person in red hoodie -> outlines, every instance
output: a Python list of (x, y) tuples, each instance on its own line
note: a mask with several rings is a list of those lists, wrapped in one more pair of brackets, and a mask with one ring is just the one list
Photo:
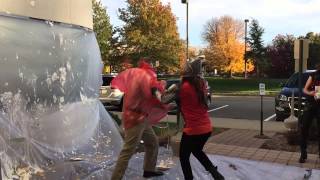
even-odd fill
[(111, 177), (111, 180), (121, 180), (123, 177), (127, 168), (129, 161), (136, 151), (136, 147), (140, 144), (140, 140), (144, 140), (145, 152), (144, 164), (143, 168), (144, 170), (143, 177), (148, 178), (163, 175), (163, 172), (157, 170), (156, 166), (158, 151), (158, 140), (152, 127), (153, 124), (155, 124), (164, 117), (167, 115), (167, 109), (165, 105), (161, 103), (157, 96), (157, 92), (161, 92), (164, 90), (165, 84), (157, 79), (156, 73), (150, 64), (147, 59), (142, 59), (139, 64), (138, 68), (131, 68), (122, 72), (111, 81), (111, 86), (118, 89), (124, 93), (124, 99), (122, 119), (125, 134), (124, 139), (124, 143)]
[(191, 153), (196, 157), (205, 168), (212, 175), (215, 180), (222, 180), (225, 178), (218, 171), (216, 165), (215, 167), (207, 156), (203, 151), (203, 148), (208, 139), (211, 135), (212, 129), (211, 122), (208, 113), (208, 107), (206, 98), (206, 83), (202, 76), (202, 60), (203, 59), (199, 58), (192, 61), (186, 63), (186, 65), (182, 73), (182, 80), (178, 94), (179, 103), (181, 112), (184, 120), (183, 134), (181, 140), (179, 157), (180, 155), (180, 161), (184, 176), (186, 180), (190, 180), (193, 179), (192, 169), (190, 163), (190, 157)]

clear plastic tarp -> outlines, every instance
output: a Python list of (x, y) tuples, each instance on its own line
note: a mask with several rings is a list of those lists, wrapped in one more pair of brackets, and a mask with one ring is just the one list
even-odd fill
[(44, 177), (48, 179), (63, 179), (84, 178), (96, 169), (108, 168), (116, 159), (122, 144), (122, 139), (114, 122), (98, 99), (99, 93), (99, 88), (102, 83), (101, 76), (102, 64), (99, 50), (94, 33), (86, 29), (64, 24), (33, 19), (4, 16), (0, 15), (0, 147), (1, 169), (3, 179), (19, 179), (34, 177)]
[[(274, 163), (270, 163), (257, 161), (247, 160), (216, 155), (209, 155), (209, 159), (217, 166), (220, 173), (223, 174), (226, 180), (304, 180), (320, 180), (320, 170), (310, 169), (284, 165)], [(138, 180), (143, 180), (142, 176), (141, 178), (143, 163), (143, 152), (129, 162), (129, 168), (126, 173), (126, 177), (123, 179), (129, 180), (133, 179)], [(209, 180), (213, 179), (211, 175), (207, 172), (197, 159), (191, 156), (190, 160), (194, 178), (196, 180)], [(166, 171), (164, 176), (157, 178), (152, 178), (159, 180), (183, 180), (184, 178), (181, 168), (180, 164), (179, 159), (175, 158), (173, 161), (174, 166), (170, 170)], [(160, 150), (160, 155), (159, 159), (163, 159), (166, 160), (166, 150)]]

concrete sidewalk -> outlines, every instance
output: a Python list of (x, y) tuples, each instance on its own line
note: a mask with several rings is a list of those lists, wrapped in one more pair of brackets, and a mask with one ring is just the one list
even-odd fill
[[(260, 121), (258, 120), (235, 119), (228, 118), (211, 118), (212, 124), (215, 127), (223, 128), (238, 129), (258, 130), (260, 130)], [(283, 124), (283, 122), (271, 121), (266, 121), (268, 122), (263, 122), (263, 130), (266, 131), (282, 132), (286, 130)], [(168, 116), (164, 118), (159, 122), (177, 122), (177, 116), (175, 115), (166, 115)], [(111, 112), (117, 115), (121, 118), (121, 116), (122, 112)]]
[[(224, 128), (228, 128), (230, 129), (219, 134), (212, 136), (208, 141), (204, 149), (206, 153), (211, 154), (222, 155), (230, 157), (234, 157), (243, 159), (281, 164), (303, 168), (320, 169), (320, 160), (318, 154), (308, 154), (308, 158), (306, 162), (302, 164), (297, 161), (299, 161), (300, 153), (296, 152), (279, 151), (260, 148), (268, 139), (255, 138), (257, 134), (258, 136), (260, 132), (260, 121), (256, 120), (235, 119), (221, 118), (215, 118), (211, 120), (214, 127)], [(272, 121), (263, 122), (264, 127), (264, 135), (271, 137), (278, 132), (285, 132), (286, 130), (282, 122)], [(178, 155), (181, 136), (181, 132), (178, 135), (172, 138), (171, 144), (175, 155)], [(176, 116), (169, 116), (162, 121), (176, 122)]]
[[(259, 130), (260, 130), (260, 121), (258, 120), (235, 119), (228, 118), (211, 118), (212, 123), (213, 127), (236, 129)], [(266, 131), (282, 132), (286, 131), (285, 126), (284, 128), (283, 122), (271, 121), (266, 121), (268, 122), (263, 122), (263, 130)], [(177, 119), (175, 115), (169, 115), (160, 122), (174, 122), (178, 121), (175, 119)]]

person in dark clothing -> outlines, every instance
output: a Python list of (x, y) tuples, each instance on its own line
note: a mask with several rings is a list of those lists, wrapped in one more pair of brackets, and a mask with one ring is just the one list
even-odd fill
[(207, 156), (203, 151), (203, 148), (208, 139), (211, 135), (212, 129), (211, 123), (208, 112), (208, 107), (206, 98), (206, 85), (205, 80), (201, 77), (202, 64), (201, 59), (197, 59), (186, 63), (186, 67), (182, 74), (182, 80), (178, 94), (179, 100), (180, 108), (184, 121), (184, 125), (182, 139), (181, 138), (179, 157), (180, 155), (180, 161), (184, 176), (186, 180), (190, 180), (193, 179), (192, 169), (190, 163), (190, 157), (191, 153), (196, 157), (205, 168), (212, 175), (215, 180), (223, 180), (224, 178), (218, 171), (216, 165), (215, 167)]
[(301, 127), (301, 140), (300, 145), (301, 153), (299, 161), (300, 163), (304, 163), (306, 161), (307, 157), (307, 143), (309, 134), (309, 130), (310, 126), (312, 123), (314, 118), (316, 118), (317, 122), (317, 129), (319, 148), (319, 156), (320, 154), (320, 93), (320, 65), (319, 63), (316, 67), (317, 71), (310, 75), (307, 81), (303, 90), (304, 93), (309, 96), (308, 99), (308, 107), (304, 113), (303, 112)]

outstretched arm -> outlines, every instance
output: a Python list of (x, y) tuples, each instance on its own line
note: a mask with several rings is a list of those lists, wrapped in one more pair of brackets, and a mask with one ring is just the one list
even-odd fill
[(315, 96), (315, 91), (310, 91), (311, 85), (312, 87), (312, 76), (309, 76), (308, 80), (307, 81), (303, 90), (304, 93), (310, 96)]

